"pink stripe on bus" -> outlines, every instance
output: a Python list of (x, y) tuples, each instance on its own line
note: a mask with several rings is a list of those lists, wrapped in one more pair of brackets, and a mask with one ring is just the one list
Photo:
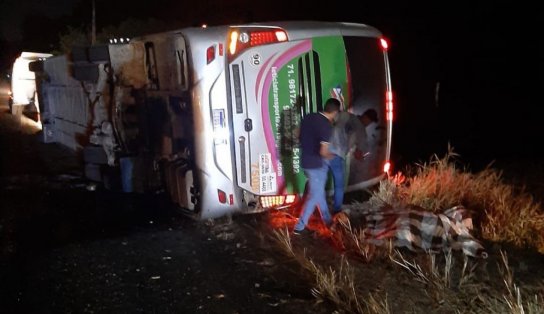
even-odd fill
[[(311, 40), (305, 40), (294, 46), (281, 55), (273, 64), (266, 74), (263, 88), (263, 92), (261, 96), (261, 101), (262, 119), (264, 127), (265, 139), (267, 144), (268, 150), (271, 154), (273, 164), (276, 171), (278, 168), (278, 155), (275, 143), (274, 135), (272, 132), (269, 110), (269, 93), (272, 79), (271, 68), (275, 67), (278, 71), (287, 63), (294, 58), (311, 50), (312, 46)], [(283, 176), (277, 176), (277, 183), (279, 187), (278, 191), (282, 190), (284, 185), (284, 180)]]

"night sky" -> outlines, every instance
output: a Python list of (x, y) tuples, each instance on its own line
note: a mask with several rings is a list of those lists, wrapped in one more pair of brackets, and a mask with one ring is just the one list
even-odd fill
[[(107, 25), (116, 25), (130, 17), (142, 19), (155, 18), (180, 26), (278, 20), (327, 20), (365, 23), (379, 28), (390, 41), (390, 59), (396, 108), (393, 147), (393, 161), (399, 164), (427, 159), (433, 154), (444, 155), (449, 141), (465, 162), (476, 166), (486, 164), (495, 159), (536, 159), (543, 141), (544, 127), (538, 112), (543, 103), (541, 95), (543, 89), (544, 51), (542, 36), (536, 32), (542, 28), (543, 10), (522, 1), (438, 1), (426, 4), (414, 1), (403, 1), (399, 4), (389, 1), (349, 1), (357, 4), (345, 4), (336, 0), (324, 5), (309, 0), (293, 1), (260, 1), (239, 0), (223, 1), (199, 0), (194, 2), (161, 0), (141, 2), (96, 0), (98, 30)], [(59, 33), (68, 26), (89, 26), (91, 17), (91, 0), (28, 0), (22, 1), (0, 0), (0, 70), (4, 71), (15, 54), (22, 50), (49, 51), (57, 46)], [(438, 82), (440, 87), (437, 102), (435, 95)]]

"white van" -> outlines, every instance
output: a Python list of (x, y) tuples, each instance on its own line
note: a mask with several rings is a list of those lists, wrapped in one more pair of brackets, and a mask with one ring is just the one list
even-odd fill
[[(35, 72), (29, 70), (29, 65), (30, 63), (37, 60), (43, 60), (51, 56), (53, 54), (32, 52), (22, 52), (20, 56), (15, 61), (12, 66), (11, 83), (11, 93), (9, 102), (11, 114), (22, 114), (23, 110), (28, 110), (32, 112), (39, 112), (39, 108), (35, 78)], [(31, 104), (31, 107), (25, 108), (25, 107)]]

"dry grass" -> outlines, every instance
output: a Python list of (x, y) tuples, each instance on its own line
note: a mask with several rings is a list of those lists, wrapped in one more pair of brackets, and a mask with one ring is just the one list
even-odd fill
[(413, 204), (435, 212), (461, 204), (472, 211), (479, 224), (479, 230), (483, 238), (495, 242), (508, 242), (520, 247), (531, 247), (537, 249), (540, 253), (544, 253), (544, 214), (541, 204), (535, 201), (531, 195), (525, 191), (524, 187), (514, 187), (504, 183), (500, 172), (489, 167), (478, 173), (472, 173), (464, 169), (460, 169), (456, 159), (458, 155), (451, 150), (442, 158), (434, 156), (429, 163), (418, 165), (412, 176), (406, 178), (398, 175), (381, 183), (379, 187), (374, 193), (370, 201), (379, 204)]
[(363, 313), (386, 314), (391, 313), (387, 301), (387, 296), (382, 296), (378, 293), (370, 294), (366, 301), (362, 296), (364, 291), (358, 284), (358, 277), (355, 273), (355, 269), (351, 265), (347, 258), (342, 257), (338, 263), (327, 266), (321, 266), (316, 264), (312, 259), (308, 257), (305, 250), (299, 251), (295, 249), (291, 240), (287, 229), (281, 229), (274, 231), (275, 239), (285, 253), (296, 261), (307, 273), (312, 275), (315, 279), (312, 294), (319, 300), (327, 300), (336, 304), (339, 309), (351, 313)]
[[(294, 245), (287, 229), (279, 229), (274, 232), (275, 239), (284, 253), (296, 261), (313, 281), (312, 294), (320, 301), (326, 300), (335, 304), (341, 313), (373, 313), (377, 314), (394, 313), (388, 299), (388, 295), (383, 289), (362, 285), (365, 266), (369, 263), (383, 263), (382, 259), (372, 259), (372, 257), (380, 257), (387, 252), (392, 263), (407, 271), (414, 281), (403, 289), (414, 289), (414, 284), (419, 283), (424, 289), (425, 297), (432, 299), (439, 313), (496, 313), (529, 314), (544, 313), (544, 304), (541, 294), (523, 290), (515, 283), (513, 273), (508, 263), (507, 254), (501, 251), (501, 263), (499, 267), (504, 289), (498, 289), (481, 280), (476, 275), (478, 263), (463, 255), (463, 259), (456, 259), (451, 251), (445, 251), (443, 255), (430, 253), (417, 255), (410, 260), (398, 250), (383, 250), (381, 255), (372, 255), (366, 263), (352, 262), (344, 255), (340, 257), (338, 262), (330, 261), (326, 264), (319, 264), (307, 255), (307, 251)], [(414, 313), (420, 313), (420, 309), (414, 308)]]
[(341, 248), (344, 251), (356, 256), (361, 260), (367, 263), (377, 259), (382, 259), (389, 256), (393, 250), (393, 244), (391, 240), (388, 241), (385, 246), (379, 247), (369, 242), (364, 230), (352, 226), (348, 216), (342, 213), (340, 213), (334, 217), (335, 225), (335, 232), (333, 232), (333, 240), (337, 247)]
[(412, 275), (415, 281), (419, 282), (426, 286), (425, 292), (429, 296), (438, 304), (442, 304), (447, 303), (451, 305), (458, 298), (453, 297), (453, 292), (462, 289), (471, 290), (475, 284), (475, 272), (477, 264), (473, 263), (469, 266), (471, 263), (466, 255), (464, 255), (463, 264), (461, 268), (456, 264), (452, 251), (450, 250), (445, 251), (443, 255), (443, 260), (437, 260), (438, 255), (430, 252), (424, 255), (419, 255), (410, 262), (399, 250), (395, 250), (390, 256), (390, 260)]
[[(284, 221), (285, 230), (275, 231), (275, 239), (286, 254), (294, 259), (314, 280), (313, 295), (319, 300), (327, 300), (336, 304), (340, 312), (353, 313), (391, 313), (400, 308), (417, 313), (423, 312), (458, 313), (544, 313), (543, 289), (524, 288), (516, 283), (505, 253), (501, 251), (499, 269), (502, 277), (498, 278), (478, 261), (464, 255), (458, 256), (447, 250), (442, 254), (428, 253), (409, 258), (393, 248), (392, 241), (385, 246), (376, 247), (360, 228), (354, 227), (348, 217), (339, 216), (332, 239), (342, 253), (337, 262), (320, 263), (308, 257), (306, 250), (293, 246), (286, 227), (295, 221)], [(381, 182), (366, 204), (372, 207), (417, 205), (435, 213), (457, 205), (462, 205), (472, 211), (476, 229), (484, 239), (495, 242), (507, 242), (520, 247), (531, 247), (544, 254), (544, 214), (541, 206), (521, 187), (515, 187), (504, 183), (500, 172), (489, 167), (478, 173), (473, 173), (460, 167), (456, 160), (458, 156), (452, 150), (443, 158), (433, 157), (429, 163), (418, 165), (413, 173), (406, 177), (400, 173)], [(377, 281), (375, 286), (369, 286), (364, 267), (392, 268), (406, 271), (387, 274), (396, 282), (403, 282), (405, 286), (397, 290), (395, 285), (385, 287), (386, 281)], [(398, 305), (403, 289), (410, 289), (412, 297), (422, 290), (419, 300), (401, 300), (413, 303)], [(433, 305), (419, 306), (427, 298)]]
[[(494, 313), (531, 314), (544, 313), (544, 303), (542, 300), (542, 290), (540, 294), (532, 294), (528, 301), (524, 301), (523, 293), (521, 288), (515, 284), (513, 273), (509, 265), (507, 256), (505, 252), (501, 251), (501, 264), (499, 264), (500, 271), (505, 290), (487, 298), (481, 298), (481, 311), (487, 313)], [(529, 292), (525, 292), (525, 294), (529, 294)]]

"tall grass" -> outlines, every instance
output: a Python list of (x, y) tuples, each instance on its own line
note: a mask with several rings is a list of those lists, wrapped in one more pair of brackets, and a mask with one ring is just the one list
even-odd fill
[(501, 296), (493, 295), (488, 298), (482, 299), (482, 303), (481, 307), (485, 313), (494, 313), (531, 314), (544, 313), (544, 305), (542, 291), (538, 294), (533, 294), (528, 300), (524, 300), (522, 289), (515, 283), (513, 273), (509, 265), (507, 254), (501, 250), (501, 262), (499, 265), (499, 269), (505, 289)]
[(472, 173), (466, 169), (459, 167), (458, 156), (451, 148), (443, 158), (434, 155), (428, 163), (417, 165), (412, 175), (406, 177), (398, 175), (382, 182), (371, 198), (371, 202), (394, 204), (413, 204), (434, 212), (440, 211), (460, 204), (472, 211), (475, 219), (479, 224), (479, 230), (483, 238), (495, 242), (508, 242), (520, 247), (529, 247), (537, 249), (540, 253), (544, 253), (544, 214), (541, 204), (535, 201), (531, 195), (525, 191), (524, 187), (513, 187), (503, 182), (501, 172), (489, 167), (477, 173)]
[(273, 232), (275, 239), (285, 253), (292, 258), (309, 274), (314, 277), (314, 288), (312, 288), (312, 293), (318, 300), (327, 300), (334, 303), (338, 308), (349, 313), (363, 313), (386, 314), (391, 313), (387, 301), (387, 295), (383, 296), (379, 292), (369, 293), (368, 299), (363, 298), (364, 290), (359, 284), (359, 277), (347, 258), (342, 257), (338, 263), (333, 263), (327, 266), (319, 265), (308, 257), (305, 250), (301, 252), (296, 250), (290, 238), (288, 230), (280, 229)]
[[(305, 249), (301, 250), (293, 245), (287, 230), (275, 231), (276, 240), (285, 253), (295, 259), (314, 280), (312, 292), (317, 299), (330, 301), (337, 305), (340, 312), (353, 313), (391, 313), (396, 310), (419, 312), (424, 311), (451, 313), (496, 313), (529, 314), (544, 313), (543, 290), (537, 288), (537, 293), (516, 283), (505, 252), (501, 251), (499, 265), (500, 277), (488, 273), (487, 266), (478, 269), (482, 264), (463, 255), (463, 260), (459, 263), (450, 251), (446, 251), (443, 256), (429, 252), (409, 259), (398, 250), (394, 249), (391, 241), (384, 246), (377, 247), (356, 224), (352, 224), (348, 215), (340, 216), (336, 215), (337, 224), (333, 233), (332, 240), (343, 253), (338, 262), (320, 264), (309, 257)], [(522, 247), (534, 248), (544, 254), (544, 214), (540, 203), (536, 202), (522, 187), (510, 186), (503, 181), (501, 172), (489, 167), (475, 174), (459, 166), (457, 155), (451, 150), (443, 158), (434, 155), (428, 163), (416, 165), (407, 176), (399, 173), (381, 182), (365, 205), (377, 208), (386, 205), (397, 207), (414, 205), (436, 213), (460, 204), (472, 212), (476, 229), (484, 239), (494, 242), (506, 242)], [(420, 284), (426, 296), (435, 304), (430, 306), (424, 304), (422, 309), (412, 300), (403, 300), (398, 290), (383, 290), (386, 281), (380, 280), (375, 287), (364, 285), (365, 267), (377, 266), (382, 268), (390, 268), (395, 282), (407, 280), (394, 269), (405, 270), (404, 274), (410, 278), (409, 286), (403, 289), (419, 289), (415, 285)], [(408, 303), (399, 305), (399, 301)]]

